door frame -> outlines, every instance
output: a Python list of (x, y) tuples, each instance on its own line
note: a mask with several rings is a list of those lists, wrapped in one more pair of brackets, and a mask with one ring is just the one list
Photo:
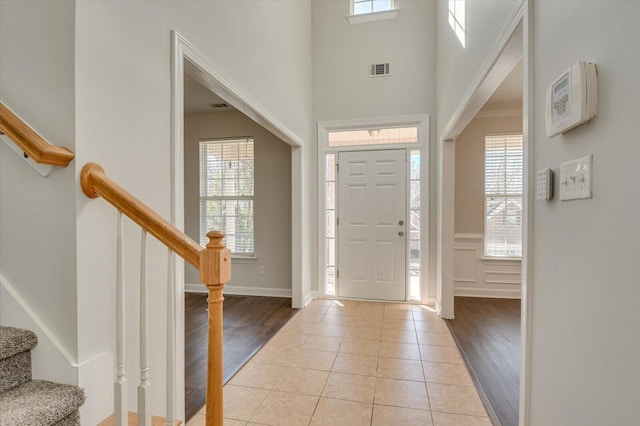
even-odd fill
[[(421, 303), (428, 303), (428, 297), (429, 233), (429, 152), (429, 115), (410, 115), (412, 116), (386, 117), (364, 119), (318, 122), (317, 129), (318, 152), (317, 159), (318, 192), (317, 264), (318, 298), (334, 298), (338, 296), (326, 296), (326, 226), (325, 222), (326, 212), (326, 199), (325, 186), (326, 169), (325, 154), (336, 154), (336, 160), (338, 152), (357, 151), (376, 151), (393, 149), (420, 150), (420, 165), (421, 225), (420, 244), (421, 251), (420, 262), (420, 287)], [(414, 143), (367, 145), (363, 145), (340, 147), (329, 147), (328, 136), (330, 132), (337, 131), (360, 130), (374, 128), (405, 127), (414, 126), (418, 128), (418, 142)], [(410, 257), (407, 252), (405, 263), (405, 285), (406, 289), (405, 300), (408, 296)], [(410, 178), (409, 168), (407, 161), (407, 184)], [(407, 240), (406, 247), (409, 247), (409, 237)], [(338, 208), (336, 195), (336, 212)], [(406, 197), (407, 203), (410, 197)]]
[(534, 111), (533, 84), (533, 0), (518, 0), (506, 23), (451, 118), (439, 137), (438, 162), (441, 166), (439, 171), (438, 182), (439, 199), (438, 218), (439, 274), (436, 306), (439, 314), (445, 318), (454, 318), (453, 250), (454, 246), (454, 224), (450, 214), (455, 207), (451, 181), (455, 176), (455, 139), (477, 113), (485, 102), (504, 79), (495, 76), (504, 73), (504, 60), (513, 62), (513, 50), (519, 44), (521, 49), (520, 53), (523, 63), (523, 191), (523, 229), (521, 275), (521, 341), (519, 425), (527, 425), (530, 421), (531, 350), (532, 332), (532, 305), (533, 273), (531, 256), (533, 252), (533, 195), (535, 191), (535, 180), (533, 158), (533, 135)]
[[(302, 267), (303, 261), (303, 181), (304, 177), (303, 139), (288, 128), (256, 100), (244, 88), (234, 81), (217, 65), (176, 30), (171, 30), (171, 152), (170, 160), (171, 176), (171, 223), (179, 229), (184, 231), (184, 78), (185, 72), (241, 112), (291, 146), (291, 207), (292, 217), (291, 240), (292, 308), (303, 308), (305, 296), (303, 286), (308, 280), (304, 279)], [(185, 302), (184, 261), (177, 256), (173, 256), (174, 262), (173, 268), (175, 287), (175, 344), (174, 357), (176, 364), (174, 394), (176, 398), (176, 418), (184, 418), (185, 397), (184, 356), (185, 332), (184, 326)]]

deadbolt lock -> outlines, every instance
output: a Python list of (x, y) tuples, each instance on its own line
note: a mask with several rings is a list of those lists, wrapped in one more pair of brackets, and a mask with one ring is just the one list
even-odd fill
[(399, 237), (400, 236), (404, 236), (404, 232), (403, 231), (399, 231), (401, 232), (398, 232)]
[(402, 220), (400, 220), (399, 223), (399, 225), (404, 225), (404, 221)]

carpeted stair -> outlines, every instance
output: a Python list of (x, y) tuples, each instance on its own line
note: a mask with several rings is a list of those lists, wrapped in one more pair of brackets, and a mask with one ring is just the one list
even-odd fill
[(84, 391), (76, 386), (66, 385), (32, 379), (30, 350), (37, 344), (37, 337), (33, 332), (10, 327), (0, 327), (0, 426), (65, 426), (80, 425), (79, 414), (78, 410), (85, 400)]

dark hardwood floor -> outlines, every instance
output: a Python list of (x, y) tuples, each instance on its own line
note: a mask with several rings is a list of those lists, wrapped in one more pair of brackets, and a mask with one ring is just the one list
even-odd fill
[(455, 320), (445, 320), (470, 370), (481, 397), (494, 424), (505, 426), (518, 425), (519, 401), (520, 344), (521, 300), (459, 297), (455, 297)]
[[(224, 308), (224, 379), (225, 383), (243, 366), (246, 361), (264, 345), (297, 311), (291, 308), (291, 299), (281, 298), (225, 295)], [(185, 413), (188, 421), (205, 405), (206, 389), (207, 340), (207, 294), (186, 293), (185, 303)]]

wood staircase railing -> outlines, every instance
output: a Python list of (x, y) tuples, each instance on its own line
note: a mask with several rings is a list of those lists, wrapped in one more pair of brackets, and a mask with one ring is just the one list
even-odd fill
[[(206, 426), (223, 426), (223, 288), (230, 279), (231, 269), (231, 257), (230, 252), (223, 243), (224, 233), (217, 231), (210, 231), (207, 235), (210, 243), (204, 248), (106, 176), (104, 170), (97, 163), (88, 163), (83, 168), (81, 174), (81, 185), (84, 193), (90, 198), (102, 197), (147, 232), (200, 271), (200, 280), (206, 285), (209, 292), (209, 306), (208, 323), (209, 329), (206, 410)], [(126, 379), (124, 379), (124, 338), (118, 337), (117, 360), (119, 374), (116, 383), (116, 394), (126, 391)], [(115, 423), (119, 426), (127, 424), (126, 394), (116, 398)], [(151, 412), (139, 413), (140, 424), (151, 424)], [(121, 287), (122, 266), (121, 257), (122, 249), (119, 245), (118, 280)], [(124, 291), (119, 287), (117, 303), (124, 303)], [(173, 425), (172, 415), (167, 414), (167, 424)], [(121, 244), (121, 226), (119, 225), (118, 239)], [(122, 312), (122, 320), (117, 319), (119, 326), (123, 325), (124, 317)], [(141, 391), (139, 386), (139, 408)]]
[(50, 144), (46, 141), (8, 108), (4, 104), (0, 103), (0, 131), (15, 143), (24, 152), (37, 163), (65, 167), (69, 164), (74, 157), (74, 153), (63, 147)]

